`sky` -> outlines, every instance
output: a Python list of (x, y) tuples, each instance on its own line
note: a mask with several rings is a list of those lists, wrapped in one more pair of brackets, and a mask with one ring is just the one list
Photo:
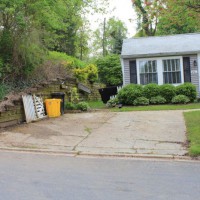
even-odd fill
[(136, 19), (137, 19), (136, 15), (132, 6), (132, 4), (131, 0), (110, 0), (110, 3), (111, 7), (115, 7), (115, 11), (114, 9), (113, 14), (115, 16), (125, 23), (128, 29), (128, 35), (129, 37), (133, 36), (136, 32)]
[(116, 18), (124, 22), (127, 27), (128, 31), (128, 33), (127, 37), (133, 37), (136, 32), (136, 20), (137, 18), (133, 8), (131, 0), (109, 0), (110, 4), (109, 10), (114, 10), (105, 15), (95, 14), (91, 16), (90, 17), (90, 21), (92, 30), (96, 30), (101, 22), (103, 22), (104, 18), (108, 19), (114, 16)]

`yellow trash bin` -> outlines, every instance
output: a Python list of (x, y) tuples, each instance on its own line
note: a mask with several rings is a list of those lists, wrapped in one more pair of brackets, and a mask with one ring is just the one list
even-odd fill
[(61, 115), (60, 110), (60, 105), (61, 99), (46, 99), (45, 102), (47, 114), (49, 117), (59, 117)]

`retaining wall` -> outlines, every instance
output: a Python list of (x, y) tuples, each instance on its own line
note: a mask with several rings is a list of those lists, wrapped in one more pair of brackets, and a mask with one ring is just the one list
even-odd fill
[[(64, 80), (54, 80), (48, 83), (43, 83), (33, 88), (31, 88), (30, 92), (26, 92), (38, 95), (42, 97), (44, 101), (48, 98), (51, 98), (51, 93), (56, 92), (61, 92), (65, 93), (65, 101), (70, 101), (71, 90), (73, 87), (77, 87), (77, 83), (76, 79), (70, 78), (68, 78)], [(24, 122), (25, 122), (25, 116), (23, 104), (21, 95), (19, 98), (12, 101), (14, 102), (7, 104), (4, 106), (2, 111), (0, 111), (0, 128), (4, 128), (9, 126), (18, 124)], [(88, 82), (87, 86), (91, 89), (91, 94), (88, 94), (81, 91), (79, 91), (80, 99), (85, 101), (88, 100), (97, 100), (101, 99), (98, 90), (101, 87), (97, 84), (89, 84)]]

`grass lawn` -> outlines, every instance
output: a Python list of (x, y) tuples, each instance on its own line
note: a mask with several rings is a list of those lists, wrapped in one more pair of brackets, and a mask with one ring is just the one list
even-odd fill
[(188, 138), (188, 139), (190, 143), (189, 148), (189, 152), (191, 156), (199, 156), (200, 154), (200, 111), (193, 111), (191, 112), (185, 112), (184, 115), (186, 123)]
[(88, 101), (87, 103), (89, 104), (90, 108), (95, 109), (105, 109), (106, 107), (106, 105), (101, 101)]
[(142, 106), (125, 106), (120, 109), (118, 108), (111, 108), (112, 111), (117, 112), (135, 111), (151, 111), (168, 110), (181, 110), (196, 109), (200, 109), (200, 103), (194, 103), (192, 104), (176, 105), (158, 105)]
[[(168, 110), (181, 110), (196, 109), (200, 109), (200, 103), (193, 103), (191, 104), (175, 105), (171, 104), (167, 105), (158, 105), (140, 106), (123, 106), (120, 110), (118, 107), (110, 108), (111, 111), (118, 112), (135, 111), (151, 111)], [(88, 101), (90, 102), (86, 102), (89, 104), (90, 108), (95, 109), (105, 109), (107, 108), (105, 104), (101, 101)]]

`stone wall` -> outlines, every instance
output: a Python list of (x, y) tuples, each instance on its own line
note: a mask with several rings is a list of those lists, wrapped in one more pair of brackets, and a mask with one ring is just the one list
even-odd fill
[(86, 85), (89, 89), (90, 87), (91, 93), (92, 94), (88, 94), (81, 91), (79, 91), (80, 99), (80, 100), (85, 101), (92, 101), (101, 100), (101, 97), (99, 91), (100, 88), (105, 87), (105, 85), (97, 83), (92, 84), (88, 83), (83, 84)]
[[(54, 80), (50, 82), (40, 84), (35, 87), (30, 89), (30, 91), (26, 91), (27, 94), (30, 93), (38, 95), (42, 97), (45, 102), (45, 99), (51, 98), (51, 94), (54, 92), (61, 92), (65, 93), (65, 101), (70, 101), (70, 92), (73, 87), (77, 87), (77, 83), (76, 79), (70, 78), (65, 79), (67, 80)], [(24, 122), (25, 122), (25, 116), (22, 99), (21, 94), (19, 94), (19, 98), (14, 99), (13, 101), (6, 104), (5, 102), (1, 102), (1, 104), (3, 104), (3, 108), (0, 112), (0, 128), (4, 128), (9, 126), (18, 124)], [(80, 99), (80, 101), (95, 100), (99, 100), (100, 96), (98, 90), (101, 87), (97, 84), (87, 84), (87, 85), (91, 90), (91, 94), (88, 94), (81, 91), (79, 91)], [(2, 109), (2, 105), (1, 106)]]

